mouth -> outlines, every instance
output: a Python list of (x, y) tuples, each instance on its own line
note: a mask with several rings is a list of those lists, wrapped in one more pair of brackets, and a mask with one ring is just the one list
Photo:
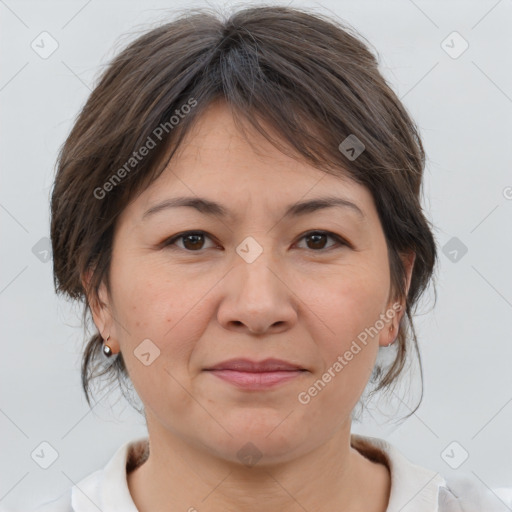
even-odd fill
[(233, 359), (218, 364), (205, 370), (214, 376), (240, 388), (259, 390), (276, 386), (284, 383), (301, 376), (309, 371), (300, 366), (286, 361), (275, 359), (269, 359), (259, 362), (243, 359)]

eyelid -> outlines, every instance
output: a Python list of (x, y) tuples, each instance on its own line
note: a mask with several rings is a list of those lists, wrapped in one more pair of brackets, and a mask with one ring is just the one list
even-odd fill
[(340, 248), (338, 247), (343, 246), (352, 247), (344, 238), (337, 234), (327, 230), (317, 229), (312, 229), (314, 230), (309, 230), (298, 236), (298, 240), (299, 242), (303, 240), (308, 235), (317, 234), (321, 234), (331, 238), (336, 241), (337, 245), (336, 244), (330, 247), (323, 249), (314, 250), (312, 249), (305, 249), (309, 252), (316, 253), (325, 253), (333, 249)]
[[(325, 253), (333, 249), (345, 246), (354, 249), (351, 243), (341, 236), (331, 231), (320, 229), (311, 229), (302, 233), (298, 238), (299, 243), (308, 235), (317, 234), (322, 234), (335, 240), (338, 244), (327, 248), (315, 250), (313, 249), (304, 249), (309, 252), (316, 253)], [(160, 248), (166, 248), (177, 249), (189, 253), (202, 253), (205, 249), (201, 249), (194, 251), (189, 250), (176, 246), (175, 242), (189, 235), (203, 235), (211, 240), (215, 242), (215, 238), (213, 237), (207, 232), (203, 230), (188, 230), (176, 234), (166, 239), (157, 246)]]
[(201, 249), (196, 251), (192, 251), (185, 249), (176, 246), (176, 242), (181, 239), (189, 235), (203, 235), (213, 241), (216, 241), (210, 234), (205, 231), (201, 230), (188, 230), (176, 234), (166, 239), (159, 244), (158, 247), (161, 248), (171, 247), (171, 250), (175, 248), (184, 252), (193, 253), (201, 253), (206, 249)]

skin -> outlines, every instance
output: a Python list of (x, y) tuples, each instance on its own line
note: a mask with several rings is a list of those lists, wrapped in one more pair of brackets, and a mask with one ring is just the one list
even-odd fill
[[(379, 347), (394, 341), (403, 310), (397, 313), (362, 349), (306, 406), (297, 401), (298, 394), (308, 389), (349, 348), (358, 335), (392, 308), (386, 241), (370, 191), (349, 179), (333, 176), (282, 153), (254, 131), (251, 145), (241, 136), (224, 104), (211, 104), (163, 174), (121, 213), (115, 230), (111, 268), (111, 296), (102, 285), (99, 296), (104, 305), (91, 304), (95, 324), (115, 354), (121, 350), (133, 385), (144, 404), (150, 443), (150, 459), (128, 475), (128, 486), (139, 511), (189, 510), (208, 511), (260, 511), (263, 502), (268, 511), (349, 511), (385, 512), (389, 498), (390, 476), (385, 465), (369, 461), (350, 445), (351, 414), (372, 373)], [(208, 366), (236, 357), (260, 360), (272, 357), (296, 363), (309, 371), (270, 390), (244, 391), (203, 370)], [(235, 219), (212, 218), (189, 207), (167, 209), (141, 220), (144, 211), (162, 200), (182, 195), (207, 197), (234, 211)], [(356, 203), (364, 214), (364, 219), (348, 208), (328, 208), (294, 218), (283, 218), (285, 207), (298, 201), (333, 194)], [(250, 235), (264, 250), (251, 264), (238, 255), (236, 247)], [(160, 355), (146, 367), (133, 352), (148, 337), (160, 349)], [(249, 440), (263, 456), (253, 467), (246, 466), (236, 455)], [(204, 239), (181, 238), (172, 246), (159, 245), (166, 239), (186, 230), (204, 230)], [(304, 236), (318, 230), (332, 232), (350, 243), (350, 247), (326, 236), (315, 243)], [(409, 281), (415, 257), (412, 253), (405, 261)]]

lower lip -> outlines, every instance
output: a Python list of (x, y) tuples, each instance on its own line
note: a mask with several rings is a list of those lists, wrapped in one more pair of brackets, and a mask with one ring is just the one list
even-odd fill
[(210, 370), (209, 372), (216, 376), (237, 386), (248, 389), (264, 389), (272, 387), (298, 377), (304, 372), (299, 370), (295, 371), (283, 371), (261, 372), (246, 372), (231, 370)]

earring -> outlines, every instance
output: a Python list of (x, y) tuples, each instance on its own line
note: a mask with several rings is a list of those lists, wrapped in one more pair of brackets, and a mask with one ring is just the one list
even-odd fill
[(113, 353), (111, 347), (105, 343), (109, 340), (110, 336), (109, 334), (107, 337), (107, 338), (103, 344), (103, 345), (102, 349), (105, 356), (107, 357), (111, 357)]
[[(385, 346), (388, 347), (394, 344), (396, 340), (396, 336), (388, 345)], [(394, 331), (394, 327), (392, 324), (389, 329), (390, 332), (393, 332)]]

